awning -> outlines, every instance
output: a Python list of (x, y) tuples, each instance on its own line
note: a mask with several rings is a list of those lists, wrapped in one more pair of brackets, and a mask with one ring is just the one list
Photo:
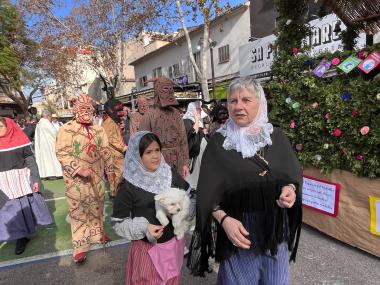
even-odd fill
[(325, 0), (324, 4), (331, 8), (336, 15), (343, 21), (346, 26), (351, 26), (367, 33), (375, 33), (380, 32), (380, 0)]
[(227, 80), (229, 81), (219, 82), (221, 83), (216, 83), (215, 88), (215, 98), (213, 97), (213, 93), (211, 90), (210, 94), (210, 98), (218, 100), (227, 99), (227, 94), (228, 88), (231, 82), (231, 80)]
[(5, 109), (0, 109), (0, 116), (12, 117), (13, 119), (14, 115), (14, 111), (13, 110)]

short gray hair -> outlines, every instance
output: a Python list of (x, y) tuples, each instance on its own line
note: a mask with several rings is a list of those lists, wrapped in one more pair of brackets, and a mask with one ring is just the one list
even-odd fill
[(259, 98), (261, 98), (261, 96), (265, 96), (263, 89), (260, 83), (258, 82), (253, 78), (249, 76), (245, 76), (247, 77), (240, 77), (233, 80), (230, 84), (228, 90), (228, 94), (227, 98), (234, 92), (243, 88), (247, 89), (249, 91), (254, 95)]
[(50, 112), (47, 110), (43, 110), (41, 114), (42, 118), (43, 117), (51, 116), (51, 112)]

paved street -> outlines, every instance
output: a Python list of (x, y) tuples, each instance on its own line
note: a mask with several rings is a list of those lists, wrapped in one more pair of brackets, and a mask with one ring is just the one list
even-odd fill
[[(298, 285), (309, 284), (338, 285), (344, 284), (361, 285), (372, 285), (379, 284), (380, 276), (380, 259), (330, 238), (308, 227), (304, 227), (296, 264), (291, 265), (292, 284)], [(105, 284), (123, 284), (124, 269), (128, 248), (126, 244), (107, 249), (105, 255), (102, 250), (92, 251), (85, 265), (77, 266), (72, 263), (70, 257), (58, 258), (0, 269), (0, 284), (10, 285), (15, 284), (19, 285), (26, 284)], [(216, 284), (216, 273), (211, 274), (204, 278), (195, 278), (190, 276), (188, 271), (185, 267), (181, 284), (187, 285), (194, 284)]]

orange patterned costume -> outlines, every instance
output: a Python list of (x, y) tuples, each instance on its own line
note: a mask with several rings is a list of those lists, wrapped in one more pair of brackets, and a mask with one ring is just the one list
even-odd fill
[[(113, 174), (113, 162), (106, 134), (102, 126), (92, 125), (92, 115), (93, 109), (89, 97), (85, 95), (81, 95), (77, 100), (75, 104), (74, 110), (76, 114), (76, 119), (67, 123), (61, 127), (57, 135), (56, 150), (57, 157), (62, 165), (64, 173), (64, 180), (66, 188), (66, 196), (69, 208), (69, 213), (71, 220), (72, 241), (74, 250), (74, 256), (79, 253), (88, 251), (91, 244), (100, 242), (104, 233), (103, 226), (103, 211), (105, 187), (104, 178), (104, 172), (108, 175)], [(77, 173), (86, 169), (90, 169), (93, 174), (89, 177), (83, 177)]]

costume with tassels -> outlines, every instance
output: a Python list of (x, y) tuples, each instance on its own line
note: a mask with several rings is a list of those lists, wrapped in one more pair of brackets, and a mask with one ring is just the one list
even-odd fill
[[(271, 263), (277, 263), (279, 268), (284, 269), (282, 275), (284, 279), (288, 278), (286, 272), (288, 261), (288, 254), (287, 249), (291, 251), (290, 260), (295, 259), (302, 222), (302, 203), (301, 199), (302, 179), (301, 167), (287, 138), (280, 128), (274, 127), (268, 122), (265, 96), (262, 91), (258, 114), (254, 121), (247, 127), (240, 127), (230, 119), (223, 125), (209, 141), (203, 156), (197, 190), (197, 222), (191, 245), (188, 265), (194, 275), (203, 275), (209, 268), (208, 262), (210, 256), (215, 257), (217, 262), (221, 262), (218, 278), (218, 284), (262, 284), (256, 280), (255, 269), (261, 260), (267, 257), (266, 262)], [(216, 223), (212, 216), (212, 211), (221, 208), (228, 216), (240, 221), (249, 233), (246, 237), (251, 243), (250, 249), (242, 249), (235, 246), (229, 239), (222, 226)], [(293, 183), (296, 193), (296, 201), (292, 208), (280, 208), (277, 203), (283, 187)], [(269, 271), (270, 276), (278, 273), (271, 264), (273, 271)], [(262, 283), (266, 284), (280, 284), (278, 283)]]
[(155, 94), (153, 107), (142, 117), (139, 129), (141, 131), (149, 131), (155, 133), (159, 138), (162, 144), (162, 152), (166, 162), (172, 167), (176, 168), (180, 173), (183, 169), (183, 167), (189, 165), (189, 155), (187, 137), (184, 123), (179, 111), (174, 106), (178, 106), (178, 103), (174, 96), (173, 82), (169, 79), (165, 77), (155, 78), (154, 85)]
[[(69, 208), (69, 213), (71, 220), (72, 243), (74, 250), (74, 255), (88, 251), (92, 243), (100, 242), (104, 233), (102, 217), (103, 209), (105, 188), (104, 173), (107, 173), (108, 177), (113, 176), (113, 162), (107, 137), (103, 127), (92, 124), (92, 118), (94, 110), (90, 98), (85, 95), (80, 95), (74, 102), (75, 119), (67, 123), (60, 128), (57, 137), (56, 149), (57, 157), (62, 165), (64, 173), (64, 181), (66, 188), (66, 196)], [(85, 177), (79, 174), (84, 170), (91, 170), (91, 176)]]
[(103, 121), (102, 125), (107, 135), (108, 140), (114, 164), (115, 179), (113, 183), (110, 183), (110, 188), (111, 196), (116, 196), (117, 187), (122, 180), (123, 174), (124, 150), (125, 152), (126, 146), (123, 140), (122, 131), (120, 125), (123, 115), (124, 115), (123, 106), (121, 102), (115, 99), (110, 99), (105, 103), (104, 107), (106, 114)]

